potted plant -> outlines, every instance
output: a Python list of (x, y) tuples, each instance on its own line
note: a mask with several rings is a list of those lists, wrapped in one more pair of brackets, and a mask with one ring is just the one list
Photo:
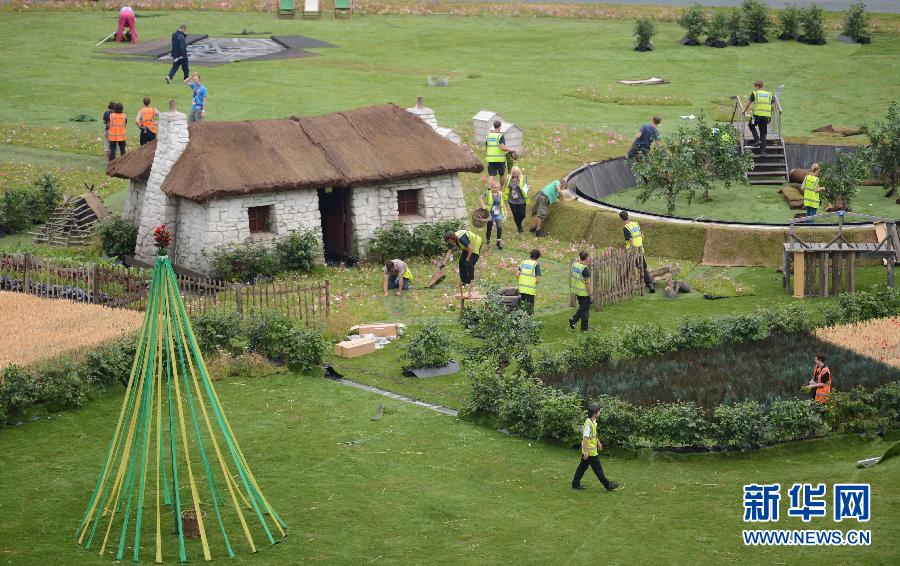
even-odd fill
[(798, 38), (800, 25), (800, 11), (795, 5), (788, 5), (779, 12), (779, 32), (778, 39), (783, 40), (793, 40)]
[(717, 11), (707, 26), (707, 36), (705, 43), (708, 47), (722, 48), (726, 47), (725, 39), (729, 30), (729, 19), (727, 14), (723, 11)]
[(633, 50), (641, 52), (651, 51), (655, 49), (652, 39), (656, 32), (656, 24), (650, 17), (640, 17), (636, 19), (634, 33), (636, 40), (636, 46)]
[(402, 357), (410, 363), (404, 370), (404, 375), (419, 377), (429, 377), (454, 373), (459, 370), (459, 365), (451, 359), (451, 338), (448, 333), (439, 329), (434, 321), (429, 321), (422, 329), (410, 336), (408, 343), (403, 346)]
[(695, 4), (684, 11), (677, 19), (678, 24), (685, 29), (686, 34), (681, 40), (681, 45), (695, 46), (701, 44), (700, 37), (706, 29), (708, 21), (707, 14), (705, 8), (699, 4)]
[(843, 24), (843, 32), (838, 39), (848, 40), (857, 43), (864, 44), (868, 44), (872, 41), (868, 34), (869, 20), (868, 15), (865, 11), (865, 3), (859, 2), (850, 7), (845, 17)]

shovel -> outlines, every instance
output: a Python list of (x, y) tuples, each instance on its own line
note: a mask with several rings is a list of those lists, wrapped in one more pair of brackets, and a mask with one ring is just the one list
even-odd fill
[(432, 288), (438, 284), (446, 278), (446, 266), (443, 268), (437, 267), (429, 283), (424, 288)]

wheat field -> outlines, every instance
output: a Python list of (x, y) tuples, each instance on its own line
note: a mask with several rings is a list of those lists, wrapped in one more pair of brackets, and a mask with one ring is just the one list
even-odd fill
[(890, 366), (900, 368), (900, 316), (871, 320), (863, 322), (824, 328), (816, 330), (816, 337), (837, 346), (846, 348)]
[(140, 327), (144, 313), (123, 309), (114, 309), (95, 305), (75, 303), (57, 299), (47, 299), (25, 294), (0, 291), (0, 314), (6, 331), (0, 334), (0, 368), (11, 363), (23, 365), (101, 344)]

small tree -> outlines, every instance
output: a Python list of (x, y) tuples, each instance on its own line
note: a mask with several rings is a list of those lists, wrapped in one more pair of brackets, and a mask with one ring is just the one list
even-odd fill
[(800, 39), (805, 43), (813, 45), (822, 45), (826, 44), (824, 25), (824, 10), (820, 5), (813, 3), (802, 10), (801, 19), (802, 19), (803, 35)]
[(782, 40), (791, 40), (796, 39), (799, 35), (801, 11), (794, 4), (789, 4), (779, 12), (779, 34), (778, 38)]
[(656, 33), (656, 25), (652, 18), (646, 17), (640, 17), (636, 19), (634, 33), (636, 40), (635, 51), (650, 51), (654, 49), (652, 38)]
[(407, 343), (403, 348), (403, 358), (409, 361), (412, 368), (436, 367), (443, 367), (450, 361), (451, 349), (451, 340), (448, 334), (440, 330), (434, 321), (430, 321), (418, 332), (412, 335)]
[(684, 11), (676, 22), (685, 29), (686, 35), (682, 40), (682, 44), (687, 45), (700, 45), (700, 37), (704, 32), (706, 28), (708, 19), (706, 11), (704, 7), (698, 4), (695, 4)]
[(754, 42), (760, 43), (767, 42), (767, 32), (771, 25), (768, 15), (768, 8), (762, 0), (744, 0), (741, 9), (749, 37)]
[(740, 10), (733, 10), (728, 19), (729, 44), (735, 46), (745, 46), (749, 45), (749, 34), (746, 27), (746, 23)]
[(823, 188), (822, 193), (828, 202), (835, 208), (849, 211), (851, 201), (857, 192), (860, 183), (869, 175), (869, 161), (864, 156), (847, 153), (839, 153), (835, 162), (821, 164), (821, 184)]
[(676, 198), (682, 194), (690, 204), (701, 190), (705, 199), (709, 199), (709, 191), (714, 181), (722, 181), (727, 189), (732, 183), (743, 179), (747, 171), (753, 168), (752, 157), (749, 153), (739, 154), (735, 144), (738, 133), (730, 127), (722, 130), (710, 127), (701, 114), (696, 129), (680, 128), (676, 133), (653, 145), (649, 154), (633, 166), (634, 176), (641, 180), (641, 190), (637, 199), (644, 203), (651, 198), (666, 198), (668, 214), (673, 215), (676, 209)]
[(724, 39), (728, 36), (729, 30), (729, 17), (727, 13), (723, 11), (719, 11), (714, 14), (707, 27), (707, 38), (705, 42), (708, 46), (721, 48), (726, 46)]
[(870, 124), (862, 125), (861, 130), (869, 138), (869, 144), (866, 153), (872, 164), (881, 169), (883, 178), (887, 180), (885, 197), (889, 197), (895, 194), (900, 180), (900, 108), (896, 102), (891, 102), (886, 116), (883, 121), (877, 120)]
[(491, 360), (501, 373), (513, 359), (528, 355), (530, 347), (539, 343), (542, 324), (519, 308), (509, 312), (504, 305), (492, 300), (485, 300), (477, 307), (468, 310), (464, 317), (464, 322), (470, 335), (484, 339), (478, 353)]
[(865, 11), (865, 3), (859, 2), (850, 7), (845, 17), (843, 25), (843, 34), (851, 38), (858, 43), (868, 43), (870, 39), (868, 35), (869, 19), (868, 15)]

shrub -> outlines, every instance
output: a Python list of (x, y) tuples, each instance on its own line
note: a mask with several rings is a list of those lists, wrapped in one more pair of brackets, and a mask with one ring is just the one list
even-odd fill
[(749, 44), (749, 33), (743, 16), (740, 10), (734, 9), (731, 13), (728, 20), (729, 44), (737, 46), (745, 46)]
[(69, 408), (83, 407), (87, 401), (87, 395), (91, 387), (91, 383), (80, 375), (75, 366), (69, 359), (55, 360), (55, 361), (40, 366), (35, 370), (37, 394), (38, 400), (46, 404), (50, 410), (57, 411)]
[(707, 37), (706, 41), (707, 45), (716, 46), (724, 46), (724, 40), (727, 36), (729, 32), (729, 19), (728, 14), (724, 11), (716, 11), (707, 26)]
[(782, 335), (806, 332), (810, 331), (814, 326), (808, 311), (799, 304), (794, 303), (789, 305), (773, 309), (762, 309), (759, 314), (766, 332), (769, 335)]
[(410, 362), (410, 367), (414, 368), (433, 367), (443, 367), (450, 361), (451, 349), (451, 339), (447, 333), (439, 329), (434, 321), (429, 321), (423, 328), (411, 336), (408, 341), (403, 347), (402, 357)]
[(827, 405), (828, 409), (826, 417), (831, 426), (841, 432), (853, 432), (862, 433), (870, 436), (886, 427), (887, 419), (879, 414), (873, 393), (866, 391), (862, 386), (858, 385), (847, 391), (832, 390)]
[(502, 383), (502, 391), (498, 405), (498, 417), (512, 433), (531, 438), (537, 438), (540, 434), (541, 408), (545, 393), (544, 388), (539, 380), (523, 376), (513, 375), (505, 378)]
[(820, 306), (820, 311), (822, 312), (826, 326), (834, 326), (841, 323), (842, 312), (839, 306), (833, 304), (827, 303)]
[(470, 334), (484, 340), (483, 352), (496, 361), (498, 369), (504, 369), (511, 360), (529, 350), (531, 346), (539, 343), (542, 323), (518, 308), (510, 312), (502, 305), (494, 301), (486, 300), (476, 307), (470, 309), (465, 321)]
[(102, 344), (96, 348), (88, 351), (85, 355), (84, 360), (79, 369), (79, 373), (85, 383), (95, 386), (111, 385), (118, 382), (126, 384), (130, 374), (136, 352), (136, 336), (127, 336), (114, 341)]
[(470, 384), (470, 390), (466, 405), (463, 411), (464, 415), (476, 415), (480, 414), (493, 415), (499, 415), (499, 403), (502, 387), (502, 379), (493, 363), (489, 360), (482, 359), (467, 363), (465, 369), (465, 375)]
[(698, 4), (694, 4), (683, 12), (677, 19), (677, 23), (685, 29), (686, 33), (685, 37), (687, 44), (692, 45), (698, 44), (700, 37), (705, 31), (707, 24), (707, 16), (706, 9), (702, 6)]
[(32, 223), (43, 223), (48, 221), (55, 210), (62, 201), (63, 197), (58, 178), (53, 173), (45, 173), (32, 183), (31, 187), (26, 192), (26, 198), (31, 217)]
[(583, 368), (589, 368), (610, 361), (614, 356), (617, 346), (614, 340), (594, 332), (580, 333), (575, 344), (559, 352), (563, 356), (560, 361), (564, 368), (572, 369)]
[(635, 406), (614, 396), (601, 394), (593, 402), (599, 406), (600, 410), (597, 420), (598, 438), (607, 446), (616, 446), (629, 447), (634, 445), (639, 431), (639, 417)]
[(794, 5), (786, 5), (779, 13), (779, 39), (784, 40), (790, 40), (795, 39), (799, 36), (801, 15), (801, 10)]
[(865, 11), (865, 3), (859, 2), (850, 7), (844, 20), (843, 25), (843, 34), (853, 39), (858, 42), (868, 37), (869, 20), (868, 15)]
[(282, 338), (280, 342), (280, 355), (290, 370), (296, 372), (303, 372), (321, 366), (327, 347), (326, 343), (321, 334), (311, 329), (294, 324)]
[(710, 430), (710, 426), (702, 410), (695, 404), (691, 402), (676, 402), (665, 404), (659, 403), (643, 411), (641, 415), (641, 430), (653, 446), (660, 447), (687, 446), (698, 446), (702, 444)]
[(878, 388), (873, 391), (874, 401), (879, 414), (884, 418), (889, 425), (896, 426), (900, 425), (900, 381), (894, 381)]
[(636, 45), (635, 50), (642, 51), (653, 50), (652, 37), (657, 33), (656, 25), (652, 18), (646, 17), (638, 17), (635, 22), (634, 33), (636, 41)]
[(702, 317), (700, 318), (686, 318), (680, 319), (676, 332), (677, 348), (686, 350), (687, 349), (710, 348), (721, 344), (723, 339), (720, 327), (716, 320), (711, 318)]
[(134, 254), (137, 240), (138, 229), (118, 215), (113, 215), (106, 218), (99, 224), (98, 231), (101, 242), (103, 252), (110, 257), (120, 257)]
[(251, 282), (261, 276), (272, 276), (278, 271), (278, 260), (271, 250), (262, 243), (249, 240), (244, 243), (227, 243), (214, 248), (209, 256), (211, 269), (225, 280), (230, 281)]
[(425, 257), (429, 257), (439, 255), (446, 252), (447, 246), (443, 238), (447, 231), (456, 231), (462, 228), (464, 224), (462, 220), (457, 219), (438, 222), (431, 224), (423, 224), (415, 227), (412, 233), (413, 244), (414, 248), (414, 255), (419, 255)]
[(307, 273), (312, 270), (316, 260), (322, 253), (317, 233), (310, 229), (302, 229), (300, 230), (292, 230), (288, 236), (277, 241), (274, 247), (274, 254), (281, 269), (291, 271), (296, 271)]
[(851, 201), (858, 191), (859, 184), (870, 175), (870, 165), (864, 151), (858, 154), (838, 153), (834, 162), (822, 164), (821, 177), (823, 188), (821, 193), (831, 205), (846, 210), (850, 210)]
[(396, 258), (406, 258), (414, 256), (416, 251), (413, 236), (405, 225), (399, 222), (394, 222), (386, 228), (383, 228), (376, 231), (374, 237), (370, 243), (369, 251), (381, 261)]
[(223, 349), (234, 355), (238, 355), (247, 349), (247, 341), (242, 335), (241, 318), (235, 309), (225, 307), (209, 309), (201, 313), (191, 321), (193, 331), (200, 349), (206, 354), (214, 353), (219, 348)]
[(803, 42), (814, 45), (823, 45), (826, 43), (824, 26), (823, 24), (824, 18), (824, 9), (818, 4), (813, 3), (802, 9), (800, 16), (802, 22), (803, 34), (800, 38)]
[(19, 415), (27, 408), (36, 402), (40, 396), (34, 380), (30, 373), (24, 368), (15, 364), (9, 364), (3, 370), (0, 379), (0, 404), (5, 408), (5, 412), (9, 415)]
[(625, 357), (641, 358), (661, 355), (675, 350), (677, 345), (674, 334), (658, 325), (643, 325), (641, 326), (627, 326), (621, 335), (621, 348)]
[(559, 375), (576, 368), (572, 368), (568, 365), (570, 360), (575, 358), (571, 353), (570, 348), (561, 349), (551, 348), (538, 352), (532, 359), (531, 374), (538, 376), (550, 376)]
[(875, 318), (881, 318), (900, 314), (900, 293), (884, 288), (871, 291), (859, 291), (852, 293), (845, 293), (838, 296), (839, 323), (853, 323)]
[(32, 224), (31, 215), (29, 208), (28, 196), (25, 190), (17, 189), (12, 189), (0, 193), (0, 231), (8, 233), (17, 233), (22, 232), (29, 228)]
[(752, 340), (757, 340), (765, 337), (762, 328), (761, 318), (755, 314), (742, 314), (738, 315), (725, 315), (719, 318), (720, 333), (726, 343), (736, 344)]
[(827, 432), (828, 428), (812, 400), (791, 399), (793, 400), (779, 400), (773, 401), (766, 416), (766, 439), (768, 443), (800, 440), (820, 436)]
[(761, 0), (744, 0), (742, 4), (741, 9), (747, 32), (750, 39), (754, 42), (760, 43), (767, 42), (767, 32), (771, 25), (768, 15), (768, 6)]
[(304, 371), (321, 364), (327, 345), (319, 333), (298, 325), (286, 315), (269, 310), (252, 311), (245, 319), (244, 330), (247, 347), (252, 351), (266, 357), (272, 361), (283, 362), (293, 371)]
[(744, 450), (758, 448), (765, 443), (766, 429), (762, 407), (757, 401), (747, 401), (739, 403), (718, 406), (714, 412), (713, 419), (716, 433), (718, 440), (721, 445)]
[(565, 393), (557, 389), (544, 387), (545, 394), (540, 407), (539, 431), (538, 439), (551, 438), (564, 441), (571, 441), (577, 439), (580, 435), (578, 434), (579, 426), (584, 419), (585, 413), (581, 405), (581, 401), (575, 393)]
[(5, 428), (8, 418), (6, 407), (0, 402), (0, 429)]

